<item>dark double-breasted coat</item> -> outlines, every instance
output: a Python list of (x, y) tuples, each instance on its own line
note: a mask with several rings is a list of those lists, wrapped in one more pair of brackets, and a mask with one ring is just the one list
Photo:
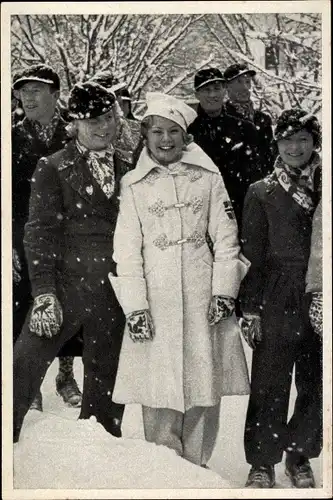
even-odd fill
[(270, 144), (272, 137), (272, 128), (265, 120), (265, 132), (248, 120), (244, 120), (241, 116), (233, 116), (225, 107), (218, 117), (210, 117), (199, 105), (197, 117), (189, 127), (188, 132), (193, 135), (195, 142), (200, 146), (219, 168), (234, 209), (238, 225), (241, 226), (243, 202), (249, 185), (266, 176), (272, 170), (273, 159), (266, 154), (267, 147), (265, 143)]
[[(321, 358), (321, 341), (311, 327), (305, 305), (305, 280), (310, 250), (312, 218), (281, 186), (274, 173), (250, 187), (244, 203), (242, 233), (243, 253), (251, 261), (251, 267), (241, 286), (240, 297), (243, 312), (260, 313), (262, 322), (263, 340), (259, 343), (253, 353), (250, 397), (245, 428), (245, 450), (248, 463), (256, 466), (273, 465), (281, 461), (283, 450), (295, 451), (311, 458), (319, 455), (322, 441), (322, 420), (321, 407), (322, 387)], [(294, 365), (297, 396), (293, 415), (287, 423), (290, 390)]]
[(23, 243), (24, 231), (24, 227), (28, 219), (32, 177), (38, 161), (41, 157), (50, 155), (63, 148), (68, 140), (68, 136), (65, 129), (67, 123), (60, 118), (57, 125), (52, 138), (48, 144), (39, 139), (35, 131), (33, 123), (25, 117), (23, 120), (15, 121), (12, 128), (12, 236), (13, 246), (18, 253), (22, 267), (21, 276), (21, 281), (13, 286), (13, 333), (15, 342), (20, 333), (32, 301), (31, 293), (31, 289)]
[(51, 339), (40, 338), (29, 332), (27, 323), (15, 345), (14, 354), (14, 426), (18, 435), (25, 414), (33, 399), (46, 372), (49, 363), (53, 360), (61, 346), (81, 328), (83, 332), (83, 350), (84, 376), (83, 397), (80, 418), (86, 418), (93, 414), (111, 433), (113, 428), (112, 418), (122, 419), (123, 405), (113, 405), (111, 398), (125, 320), (122, 310), (114, 294), (108, 279), (108, 273), (116, 270), (112, 259), (113, 249), (113, 236), (118, 213), (120, 177), (130, 168), (129, 164), (114, 157), (115, 177), (115, 188), (111, 199), (107, 198), (90, 172), (87, 161), (77, 149), (74, 142), (69, 142), (64, 149), (49, 157), (40, 160), (34, 173), (28, 222), (25, 228), (24, 240), (33, 296), (45, 293), (55, 293), (61, 303), (64, 320), (60, 333)]

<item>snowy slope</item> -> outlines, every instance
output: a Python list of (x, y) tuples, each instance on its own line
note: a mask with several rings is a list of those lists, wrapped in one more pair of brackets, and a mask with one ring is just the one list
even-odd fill
[[(65, 407), (61, 398), (56, 395), (54, 381), (57, 371), (57, 359), (51, 366), (42, 385), (45, 412), (29, 411), (24, 424), (19, 443), (14, 445), (14, 489), (42, 489), (49, 488), (62, 489), (81, 488), (85, 489), (124, 488), (243, 488), (248, 473), (249, 467), (245, 460), (243, 445), (243, 430), (248, 398), (244, 396), (223, 398), (221, 409), (220, 430), (216, 447), (209, 465), (212, 470), (206, 470), (192, 464), (179, 457), (171, 450), (163, 446), (158, 446), (144, 441), (140, 408), (137, 404), (126, 407), (123, 423), (123, 439), (117, 439), (107, 433), (102, 426), (92, 419), (88, 421), (77, 421), (79, 410)], [(276, 488), (290, 488), (290, 483), (284, 472), (283, 463), (276, 467)], [(322, 469), (321, 458), (311, 461), (319, 488), (321, 485)], [(76, 358), (75, 367), (77, 382), (81, 385), (83, 371), (81, 360)], [(250, 352), (246, 345), (247, 358), (250, 362)], [(293, 389), (291, 399), (296, 396)]]

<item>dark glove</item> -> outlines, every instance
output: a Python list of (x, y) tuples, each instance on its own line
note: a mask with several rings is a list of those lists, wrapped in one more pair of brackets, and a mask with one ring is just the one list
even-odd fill
[(309, 314), (310, 322), (316, 334), (322, 337), (323, 333), (323, 309), (322, 292), (315, 292), (312, 294), (312, 298), (309, 309)]
[(216, 295), (212, 297), (209, 309), (208, 316), (208, 321), (210, 326), (215, 324), (222, 320), (229, 318), (234, 313), (235, 309), (235, 301), (233, 298), (229, 297)]
[(12, 263), (13, 281), (16, 285), (17, 284), (21, 281), (21, 277), (20, 273), (22, 270), (20, 259), (18, 253), (15, 248), (13, 248), (12, 255)]
[(262, 340), (261, 319), (259, 315), (251, 314), (244, 314), (244, 316), (239, 319), (239, 323), (241, 330), (243, 336), (248, 345), (253, 349), (255, 349), (257, 344)]
[(128, 314), (126, 318), (130, 337), (134, 342), (143, 342), (147, 340), (152, 340), (154, 336), (154, 328), (151, 316), (149, 310), (142, 310), (138, 311), (135, 311), (129, 314)]
[(55, 295), (50, 293), (51, 294), (43, 294), (36, 297), (34, 301), (29, 324), (30, 331), (41, 337), (43, 336), (50, 338), (58, 333), (63, 321), (63, 317), (62, 308), (60, 303)]

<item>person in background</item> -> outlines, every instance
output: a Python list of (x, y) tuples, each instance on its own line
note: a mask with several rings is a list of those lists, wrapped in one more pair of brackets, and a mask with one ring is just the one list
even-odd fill
[(258, 161), (257, 140), (258, 132), (252, 123), (229, 114), (225, 108), (224, 103), (226, 91), (226, 80), (218, 68), (208, 68), (197, 71), (194, 80), (195, 96), (199, 100), (198, 115), (187, 131), (193, 136), (194, 140), (216, 164), (222, 176), (234, 210), (239, 229), (241, 225), (243, 204), (246, 192), (250, 184), (264, 177), (268, 172), (262, 168), (261, 162)]
[[(246, 460), (251, 466), (246, 486), (250, 488), (272, 488), (275, 483), (275, 464), (281, 462), (284, 450), (286, 454), (285, 470), (293, 486), (299, 488), (315, 488), (315, 480), (309, 459), (319, 456), (322, 446), (322, 347), (321, 338), (310, 323), (305, 294), (306, 278), (311, 244), (312, 218), (320, 197), (321, 189), (321, 159), (318, 153), (321, 142), (321, 128), (317, 119), (304, 110), (298, 108), (282, 112), (277, 121), (275, 133), (279, 155), (276, 160), (273, 173), (249, 187), (244, 204), (242, 230), (243, 254), (251, 261), (251, 267), (241, 286), (240, 300), (245, 319), (257, 326), (249, 329), (253, 335), (245, 336), (250, 346), (254, 348), (252, 360), (251, 389), (246, 419), (244, 437)], [(292, 417), (287, 421), (292, 374), (294, 367), (297, 395)]]
[[(114, 259), (117, 265), (117, 274), (110, 273), (109, 278), (126, 316), (126, 325), (113, 397), (119, 403), (138, 403), (142, 405), (145, 440), (170, 447), (179, 455), (200, 466), (206, 467), (214, 447), (219, 426), (221, 396), (229, 394), (248, 394), (249, 386), (246, 362), (234, 310), (240, 282), (248, 270), (249, 263), (241, 256), (237, 233), (237, 225), (223, 181), (218, 169), (200, 147), (190, 141), (186, 129), (196, 116), (196, 112), (177, 98), (158, 93), (146, 93), (147, 107), (142, 123), (142, 132), (145, 144), (135, 169), (124, 176), (121, 186), (119, 215), (114, 236)], [(213, 252), (209, 249), (206, 239), (207, 231), (213, 243)]]
[(273, 138), (272, 121), (269, 115), (255, 108), (251, 99), (251, 89), (253, 77), (257, 74), (255, 71), (248, 68), (247, 64), (236, 63), (231, 65), (224, 71), (223, 75), (226, 82), (226, 87), (228, 99), (225, 103), (225, 112), (229, 115), (234, 117), (241, 123), (246, 122), (252, 126), (248, 133), (247, 143), (252, 152), (250, 156), (252, 161), (257, 164), (257, 168), (261, 170), (261, 176), (263, 177), (272, 172), (273, 166), (275, 160), (276, 152), (273, 146)]
[(127, 88), (124, 88), (119, 90), (118, 95), (118, 101), (121, 107), (123, 112), (126, 119), (131, 120), (137, 120), (137, 118), (133, 115), (132, 108), (132, 99), (130, 94)]
[[(66, 132), (66, 124), (57, 110), (57, 104), (60, 93), (60, 82), (58, 74), (49, 66), (42, 64), (38, 64), (19, 72), (14, 75), (13, 84), (13, 92), (14, 96), (22, 106), (23, 116), (22, 120), (13, 120), (12, 133), (12, 227), (13, 249), (13, 335), (15, 343), (22, 330), (27, 314), (33, 301), (31, 294), (31, 287), (23, 242), (24, 226), (28, 220), (29, 202), (31, 187), (35, 180), (33, 174), (39, 159), (62, 149), (69, 139)], [(59, 371), (56, 378), (56, 388), (66, 404), (73, 406), (80, 406), (82, 395), (74, 377), (73, 368), (74, 356), (81, 356), (82, 350), (82, 343), (78, 337), (63, 347), (59, 354)], [(42, 396), (39, 391), (32, 407), (42, 412)]]
[(322, 337), (323, 333), (323, 285), (322, 262), (323, 255), (322, 250), (322, 201), (321, 198), (314, 214), (312, 226), (311, 247), (310, 256), (308, 264), (308, 268), (306, 278), (306, 291), (309, 296), (309, 317), (313, 328), (318, 335)]
[(14, 442), (18, 441), (24, 417), (45, 375), (47, 368), (63, 345), (82, 328), (84, 377), (82, 404), (79, 418), (88, 419), (92, 415), (114, 436), (120, 437), (124, 406), (113, 403), (112, 394), (125, 320), (122, 310), (108, 281), (108, 272), (116, 267), (112, 259), (113, 247), (113, 235), (118, 212), (120, 178), (131, 166), (118, 158), (113, 145), (120, 122), (120, 109), (114, 95), (96, 83), (87, 82), (75, 85), (71, 91), (68, 107), (73, 122), (71, 132), (73, 139), (60, 151), (39, 161), (35, 170), (30, 203), (29, 219), (25, 227), (24, 243), (27, 257), (34, 301), (21, 334), (14, 347)]

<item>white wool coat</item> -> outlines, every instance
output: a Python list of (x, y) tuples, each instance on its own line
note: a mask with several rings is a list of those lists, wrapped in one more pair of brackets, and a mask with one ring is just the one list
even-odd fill
[[(180, 162), (170, 168), (154, 163), (144, 147), (136, 168), (122, 178), (120, 209), (114, 237), (114, 259), (117, 264), (117, 276), (108, 276), (125, 314), (144, 309), (150, 310), (155, 329), (155, 339), (141, 343), (134, 343), (125, 329), (115, 387), (112, 399), (120, 403), (139, 403), (151, 407), (169, 408), (183, 412), (194, 406), (215, 406), (225, 394), (249, 394), (248, 373), (236, 315), (211, 327), (206, 320), (212, 295), (237, 297), (241, 280), (246, 274), (250, 264), (240, 252), (237, 226), (223, 181), (218, 169), (200, 147), (193, 143), (186, 148)], [(213, 244), (212, 252), (206, 241), (207, 232)]]

